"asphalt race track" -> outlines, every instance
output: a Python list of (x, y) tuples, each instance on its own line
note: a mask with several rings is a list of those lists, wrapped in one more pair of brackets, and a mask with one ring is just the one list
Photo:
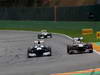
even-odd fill
[(70, 72), (73, 71), (81, 70), (93, 68), (99, 68), (100, 66), (100, 55), (99, 55), (96, 53), (95, 52), (91, 54), (86, 54), (68, 55), (67, 52), (67, 46), (65, 46), (69, 43), (73, 43), (71, 42), (73, 41), (63, 35), (57, 34), (53, 34), (53, 38), (49, 39), (46, 39), (45, 41), (47, 45), (51, 46), (52, 50), (52, 56), (50, 57), (41, 57), (28, 59), (26, 55), (27, 53), (27, 48), (31, 46), (32, 46), (32, 42), (37, 39), (37, 32), (25, 31), (7, 31), (1, 30), (0, 33), (0, 75), (48, 75), (54, 73)]

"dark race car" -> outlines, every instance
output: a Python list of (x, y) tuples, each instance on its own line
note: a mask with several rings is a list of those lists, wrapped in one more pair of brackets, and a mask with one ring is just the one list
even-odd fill
[(38, 34), (38, 39), (43, 39), (48, 38), (52, 38), (52, 34), (47, 32), (47, 30), (42, 30), (40, 34)]
[(36, 41), (35, 40), (34, 45), (32, 48), (28, 48), (27, 52), (27, 56), (28, 58), (37, 57), (47, 56), (51, 56), (51, 48), (47, 46), (46, 46), (41, 42), (43, 41)]
[(68, 54), (72, 54), (85, 53), (93, 53), (93, 48), (91, 43), (84, 43), (80, 41), (84, 38), (74, 38), (73, 43), (72, 45), (67, 45), (67, 52)]

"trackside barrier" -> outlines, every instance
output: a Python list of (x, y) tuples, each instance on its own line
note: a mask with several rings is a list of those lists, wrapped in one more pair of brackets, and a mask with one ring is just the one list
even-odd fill
[(82, 35), (88, 35), (93, 34), (93, 29), (82, 29)]
[(100, 39), (100, 31), (98, 32), (96, 32), (96, 38), (99, 39)]

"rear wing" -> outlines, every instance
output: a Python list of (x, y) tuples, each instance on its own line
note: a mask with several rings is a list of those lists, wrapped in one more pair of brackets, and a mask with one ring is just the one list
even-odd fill
[(41, 30), (41, 32), (48, 32), (46, 31), (48, 30), (45, 29)]
[(74, 38), (73, 39), (73, 43), (81, 43), (81, 42), (83, 39), (83, 37), (76, 37)]
[(78, 40), (76, 41), (81, 40), (79, 41), (83, 40), (83, 37), (76, 37), (74, 38), (72, 39), (74, 40)]

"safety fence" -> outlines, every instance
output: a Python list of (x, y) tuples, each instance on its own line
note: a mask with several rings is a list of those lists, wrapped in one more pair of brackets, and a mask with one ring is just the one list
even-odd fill
[(83, 6), (67, 7), (46, 7), (30, 8), (0, 8), (0, 20), (34, 20), (36, 21), (38, 20), (47, 21), (45, 20), (50, 21), (55, 21), (53, 20), (58, 21), (89, 21), (100, 20), (100, 16), (98, 10), (100, 6), (100, 5), (92, 5), (88, 6)]

